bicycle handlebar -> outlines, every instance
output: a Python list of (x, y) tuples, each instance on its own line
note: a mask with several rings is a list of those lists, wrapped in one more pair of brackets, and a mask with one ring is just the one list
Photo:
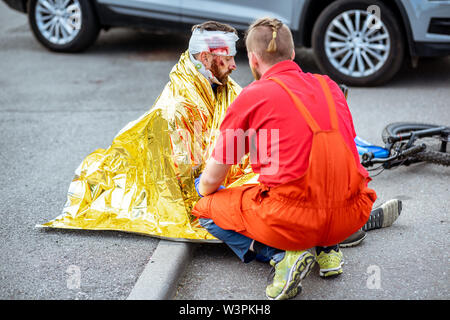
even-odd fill
[(374, 158), (373, 152), (365, 153), (362, 156), (362, 165), (365, 167), (369, 167), (375, 164), (382, 164), (390, 162), (394, 160), (396, 160), (401, 157), (405, 157), (424, 151), (426, 148), (426, 144), (421, 144), (423, 145), (414, 146), (405, 150), (406, 151), (401, 151), (394, 155), (390, 157), (386, 158)]

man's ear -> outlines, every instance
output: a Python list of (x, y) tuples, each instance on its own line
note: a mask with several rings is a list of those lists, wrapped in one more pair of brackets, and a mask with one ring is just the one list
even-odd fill
[(291, 60), (294, 60), (295, 58), (295, 49), (293, 49), (292, 52), (291, 56)]
[(259, 58), (255, 52), (248, 52), (249, 65), (254, 68), (257, 68), (259, 65)]
[(212, 60), (212, 56), (207, 52), (204, 51), (199, 54), (199, 58), (198, 60), (204, 65), (206, 69), (210, 69), (211, 68)]

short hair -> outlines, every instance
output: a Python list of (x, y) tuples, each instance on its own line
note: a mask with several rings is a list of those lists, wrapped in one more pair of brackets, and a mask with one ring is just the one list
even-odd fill
[(222, 23), (215, 21), (206, 21), (205, 23), (199, 24), (193, 26), (191, 31), (197, 30), (197, 29), (201, 31), (222, 31), (227, 32), (234, 33), (238, 36), (238, 33), (236, 29), (230, 25)]
[(293, 50), (295, 49), (292, 34), (289, 28), (279, 20), (275, 18), (267, 18), (258, 19), (250, 25), (245, 34), (245, 42), (248, 51), (257, 53), (265, 63), (272, 65), (282, 61), (291, 59)]

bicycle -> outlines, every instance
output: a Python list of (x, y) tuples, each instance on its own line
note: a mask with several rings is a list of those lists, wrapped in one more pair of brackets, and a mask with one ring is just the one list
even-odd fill
[(372, 144), (362, 139), (358, 136), (354, 139), (361, 159), (361, 163), (364, 167), (369, 168), (379, 163), (381, 165), (369, 171), (373, 171), (381, 168), (381, 171), (403, 165), (407, 166), (414, 163), (425, 162), (446, 166), (450, 166), (450, 154), (447, 150), (447, 146), (449, 141), (450, 127), (430, 124), (402, 122), (390, 123), (385, 127), (382, 133), (382, 139), (385, 144), (384, 147)]

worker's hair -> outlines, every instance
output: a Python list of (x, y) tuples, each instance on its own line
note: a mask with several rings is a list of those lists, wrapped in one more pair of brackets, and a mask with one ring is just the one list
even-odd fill
[(270, 65), (277, 63), (284, 60), (290, 60), (294, 49), (294, 44), (292, 34), (289, 28), (279, 20), (275, 18), (260, 18), (250, 25), (245, 35), (245, 40), (247, 51), (257, 53), (264, 62)]
[(227, 32), (234, 33), (238, 36), (237, 30), (233, 27), (227, 24), (222, 23), (215, 21), (207, 21), (203, 23), (195, 25), (192, 28), (192, 32), (197, 29), (201, 31), (222, 31)]

